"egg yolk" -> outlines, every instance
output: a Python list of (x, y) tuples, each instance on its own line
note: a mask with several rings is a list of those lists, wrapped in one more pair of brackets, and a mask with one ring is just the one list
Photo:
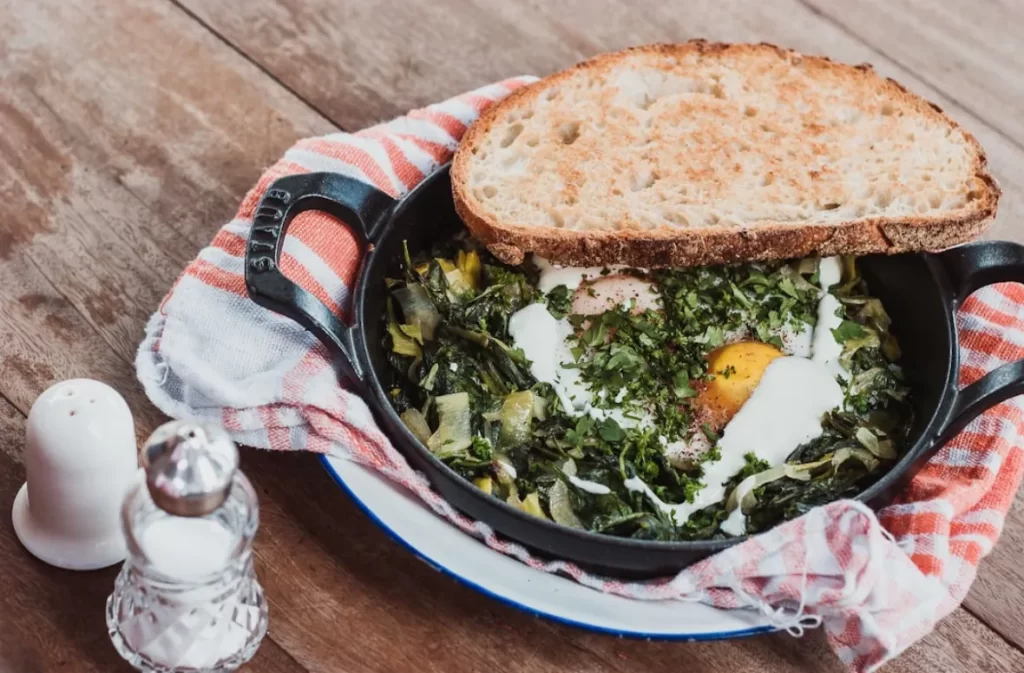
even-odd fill
[(705, 417), (711, 427), (718, 430), (725, 426), (749, 398), (760, 381), (765, 370), (772, 361), (784, 354), (772, 345), (754, 341), (745, 341), (722, 346), (712, 351), (708, 356), (708, 372), (712, 377), (699, 392), (695, 405)]

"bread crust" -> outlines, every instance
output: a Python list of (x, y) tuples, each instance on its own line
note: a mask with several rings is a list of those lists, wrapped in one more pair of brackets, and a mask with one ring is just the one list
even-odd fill
[[(623, 264), (640, 267), (677, 267), (821, 255), (886, 253), (891, 254), (919, 250), (935, 251), (963, 243), (979, 236), (996, 216), (1001, 191), (988, 170), (986, 155), (975, 138), (933, 104), (912, 93), (893, 80), (880, 77), (867, 64), (854, 66), (836, 63), (825, 57), (805, 55), (769, 44), (725, 44), (696, 40), (681, 44), (653, 44), (598, 56), (518, 90), (486, 111), (467, 132), (455, 156), (451, 171), (455, 208), (467, 227), (498, 258), (509, 264), (520, 264), (530, 252), (564, 265)], [(551, 85), (573, 77), (581, 70), (614, 68), (622, 59), (635, 54), (678, 56), (694, 52), (711, 55), (728, 50), (772, 51), (783, 58), (804, 60), (847, 76), (869, 76), (878, 80), (877, 84), (924, 115), (937, 116), (966, 139), (974, 152), (973, 173), (983, 187), (962, 209), (946, 213), (853, 220), (824, 224), (801, 224), (761, 221), (739, 226), (712, 226), (688, 229), (665, 228), (646, 230), (586, 231), (497, 221), (473, 195), (467, 183), (472, 150), (508, 111), (530, 103)]]

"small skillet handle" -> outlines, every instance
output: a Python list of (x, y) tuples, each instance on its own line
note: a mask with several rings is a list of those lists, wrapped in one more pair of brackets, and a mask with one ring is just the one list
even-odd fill
[(336, 217), (350, 226), (364, 249), (375, 242), (396, 201), (382, 192), (358, 180), (334, 173), (313, 173), (284, 177), (274, 182), (265, 194), (256, 210), (246, 249), (245, 278), (249, 297), (257, 304), (294, 320), (311, 332), (332, 351), (341, 374), (358, 383), (363, 381), (364, 373), (358, 360), (354, 355), (353, 328), (346, 325), (319, 300), (284, 275), (279, 266), (288, 227), (296, 215), (308, 210), (319, 210)]
[[(984, 286), (1002, 282), (1024, 282), (1024, 246), (1008, 241), (977, 242), (939, 253), (939, 259), (946, 269), (954, 290), (955, 300), (958, 306), (974, 291)], [(957, 434), (972, 420), (988, 409), (1008, 399), (1024, 393), (1024, 359), (1000, 366), (956, 393), (951, 413), (936, 443), (940, 446)]]

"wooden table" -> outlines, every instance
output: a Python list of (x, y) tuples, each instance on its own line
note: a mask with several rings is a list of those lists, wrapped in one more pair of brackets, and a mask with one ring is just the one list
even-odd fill
[[(625, 0), (558, 2), (509, 1), (209, 0), (3, 0), (0, 4), (0, 505), (7, 508), (24, 477), (21, 452), (25, 415), (36, 395), (58, 379), (82, 376), (106, 380), (124, 393), (135, 411), (140, 442), (163, 419), (142, 395), (131, 366), (144, 323), (184, 265), (227, 219), (260, 172), (299, 137), (359, 127), (508, 75), (551, 72), (595, 53), (636, 43), (705, 37), (737, 41), (768, 41), (850, 62), (868, 62), (941, 106), (980, 138), (1006, 194), (992, 237), (1024, 240), (1020, 219), (1024, 202), (1024, 47), (1019, 38), (1024, 4), (994, 0), (774, 0), (645, 3), (641, 11)], [(796, 641), (785, 634), (706, 644), (646, 643), (601, 636), (538, 620), (482, 596), (426, 567), (386, 537), (331, 482), (311, 456), (248, 453), (243, 462), (262, 499), (263, 525), (256, 548), (257, 566), (272, 608), (271, 633), (248, 670), (269, 673), (312, 671), (750, 671), (839, 671), (820, 633)], [(0, 515), (0, 673), (128, 671), (107, 640), (102, 613), (116, 570), (77, 574), (48, 568), (22, 551), (6, 514)], [(986, 560), (965, 604), (886, 671), (1024, 671), (1024, 500), (1018, 499), (997, 549)]]

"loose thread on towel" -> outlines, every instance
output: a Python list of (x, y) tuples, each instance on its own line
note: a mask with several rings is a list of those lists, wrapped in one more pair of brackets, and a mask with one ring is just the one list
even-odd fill
[(808, 550), (805, 545), (804, 552), (804, 558), (800, 575), (801, 579), (799, 594), (799, 601), (795, 609), (791, 613), (785, 603), (775, 607), (765, 600), (760, 599), (752, 595), (742, 588), (741, 579), (734, 577), (728, 588), (734, 592), (738, 598), (757, 610), (768, 619), (772, 625), (794, 637), (798, 638), (803, 636), (806, 630), (819, 628), (822, 624), (824, 618), (820, 615), (806, 613), (807, 593), (809, 566)]

